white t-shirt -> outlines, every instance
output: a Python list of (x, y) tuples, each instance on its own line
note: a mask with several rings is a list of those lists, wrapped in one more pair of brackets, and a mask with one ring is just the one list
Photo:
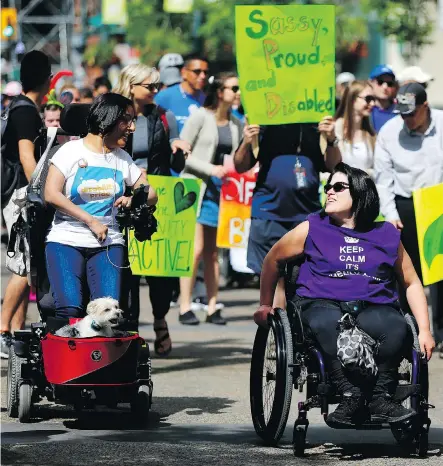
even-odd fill
[(104, 154), (99, 154), (91, 151), (85, 147), (82, 139), (65, 143), (56, 153), (50, 162), (61, 171), (65, 178), (63, 193), (69, 200), (96, 218), (102, 223), (108, 226), (108, 233), (107, 238), (102, 244), (98, 241), (87, 225), (68, 215), (57, 210), (50, 230), (46, 238), (46, 242), (56, 242), (77, 247), (84, 247), (93, 248), (115, 244), (124, 244), (124, 240), (115, 218), (118, 208), (113, 207), (114, 202), (124, 194), (126, 186), (133, 186), (140, 177), (141, 172), (128, 153), (121, 149)]
[(366, 171), (372, 171), (374, 163), (374, 151), (369, 140), (365, 139), (364, 141), (354, 142), (352, 143), (344, 139), (343, 119), (339, 119), (336, 123), (335, 131), (339, 142), (339, 147), (342, 157), (343, 162), (353, 167)]

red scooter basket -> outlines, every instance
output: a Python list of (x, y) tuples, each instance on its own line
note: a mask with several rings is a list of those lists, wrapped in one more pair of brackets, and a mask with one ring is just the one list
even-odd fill
[(114, 338), (93, 337), (89, 338), (70, 338), (47, 334), (42, 341), (42, 349), (44, 372), (47, 380), (50, 384), (69, 386), (113, 386), (134, 384), (137, 380), (137, 371), (139, 354), (143, 341), (137, 334), (126, 337)]

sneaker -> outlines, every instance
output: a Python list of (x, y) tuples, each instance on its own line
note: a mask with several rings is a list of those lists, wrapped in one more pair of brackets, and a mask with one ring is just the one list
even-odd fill
[(203, 311), (205, 306), (204, 302), (205, 298), (203, 297), (197, 297), (192, 301), (191, 305), (190, 310), (194, 312)]
[(2, 332), (0, 335), (0, 357), (5, 359), (9, 358), (9, 347), (11, 346), (12, 342), (12, 336), (10, 332)]
[(178, 307), (179, 304), (178, 301), (176, 301), (172, 300), (170, 303), (170, 308), (174, 308)]
[(190, 310), (182, 314), (179, 315), (179, 322), (184, 325), (199, 325), (200, 322), (192, 310)]
[[(216, 311), (220, 311), (224, 309), (225, 305), (222, 303), (216, 303), (215, 308)], [(204, 311), (206, 311), (207, 312), (209, 308), (207, 304), (205, 304), (204, 307)]]
[(342, 400), (333, 413), (329, 414), (327, 418), (327, 424), (337, 424), (352, 425), (358, 423), (360, 411), (363, 406), (362, 399), (361, 397), (353, 395), (350, 393), (344, 393)]
[[(191, 304), (191, 310), (196, 311), (203, 311), (207, 312), (209, 308), (208, 305), (208, 301), (207, 299), (204, 295), (203, 297), (199, 297), (195, 298)], [(225, 306), (223, 303), (216, 303), (215, 309), (216, 311), (223, 310)]]
[(404, 421), (416, 415), (416, 412), (411, 409), (408, 409), (388, 396), (379, 396), (371, 401), (369, 404), (369, 409), (370, 413), (373, 417), (382, 421), (386, 421), (390, 423), (395, 423)]
[(211, 315), (207, 315), (206, 320), (207, 323), (212, 323), (218, 325), (226, 325), (227, 323), (227, 321), (221, 316), (221, 312), (222, 311), (218, 310)]

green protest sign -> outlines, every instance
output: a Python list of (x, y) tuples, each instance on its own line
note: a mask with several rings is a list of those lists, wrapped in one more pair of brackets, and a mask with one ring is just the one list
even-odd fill
[(243, 102), (250, 123), (267, 125), (304, 122), (319, 122), (324, 115), (333, 115), (335, 108), (335, 7), (331, 5), (299, 5), (277, 6), (236, 6), (235, 12), (237, 65)]
[(132, 273), (136, 275), (173, 277), (192, 276), (194, 242), (197, 208), (201, 180), (194, 179), (159, 176), (148, 176), (149, 184), (155, 188), (158, 196), (158, 202), (155, 214), (158, 223), (156, 232), (149, 241), (141, 242), (137, 241), (131, 231), (128, 247), (128, 252)]

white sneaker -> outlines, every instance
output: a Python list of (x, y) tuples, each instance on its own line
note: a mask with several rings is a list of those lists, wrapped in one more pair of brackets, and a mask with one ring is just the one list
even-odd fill
[(200, 297), (196, 297), (191, 303), (190, 309), (194, 312), (199, 311), (203, 311), (205, 306), (204, 301), (205, 298)]
[[(216, 303), (215, 310), (216, 311), (223, 310), (225, 306), (223, 303)], [(204, 310), (207, 312), (209, 308), (208, 305), (204, 305)]]
[(12, 342), (12, 338), (10, 333), (8, 332), (4, 332), (0, 334), (0, 357), (4, 359), (8, 359), (9, 357), (9, 347), (11, 346)]

